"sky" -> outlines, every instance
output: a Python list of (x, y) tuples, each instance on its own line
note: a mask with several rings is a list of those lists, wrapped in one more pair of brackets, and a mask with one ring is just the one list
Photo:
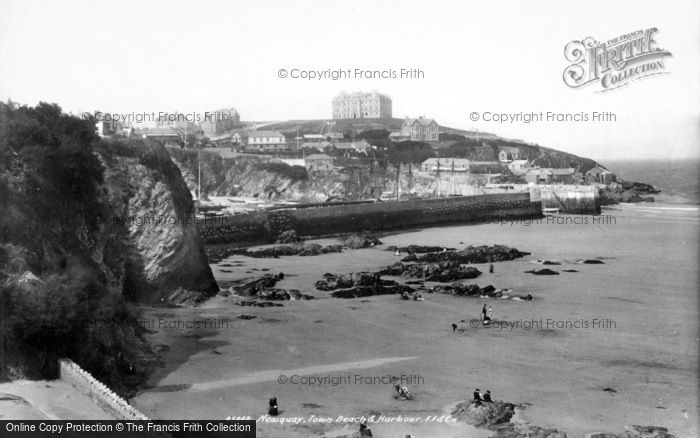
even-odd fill
[[(124, 1), (120, 2), (0, 0), (0, 99), (34, 105), (40, 101), (57, 103), (67, 112), (101, 111), (115, 113), (176, 112), (199, 114), (221, 108), (235, 107), (246, 121), (331, 118), (331, 99), (341, 91), (379, 91), (392, 97), (394, 118), (428, 116), (444, 126), (486, 132), (539, 144), (599, 160), (649, 158), (679, 160), (700, 156), (700, 1), (599, 1), (577, 2), (551, 1), (365, 1), (339, 2), (317, 1)], [(561, 79), (564, 69), (570, 64), (563, 55), (567, 43), (589, 37), (604, 41), (641, 29), (657, 27), (656, 45), (673, 53), (664, 59), (666, 74), (652, 76), (607, 93), (596, 93), (594, 87), (568, 88)], [(315, 79), (290, 78), (291, 71), (332, 70), (394, 70), (398, 75), (401, 69), (422, 69), (423, 78)], [(616, 120), (604, 122), (499, 122), (484, 120), (485, 113), (508, 114), (529, 113), (586, 114), (611, 111)], [(278, 76), (281, 68), (289, 72), (286, 78)], [(479, 121), (469, 118), (476, 111)]]

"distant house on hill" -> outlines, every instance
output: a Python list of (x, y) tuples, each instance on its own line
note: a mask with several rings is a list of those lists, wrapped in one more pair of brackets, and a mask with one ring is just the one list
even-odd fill
[(235, 126), (240, 124), (240, 116), (237, 110), (233, 108), (229, 108), (204, 113), (204, 120), (199, 124), (204, 134), (209, 137), (218, 136), (234, 128)]
[(541, 184), (551, 184), (555, 183), (564, 184), (572, 184), (577, 182), (577, 174), (574, 168), (537, 168), (528, 170), (525, 174), (525, 179), (528, 183)]
[(391, 132), (389, 135), (389, 140), (393, 142), (398, 142), (407, 141), (411, 138), (410, 134), (405, 134), (400, 131), (394, 131), (396, 132)]
[(325, 141), (326, 141), (326, 136), (319, 134), (306, 134), (304, 135), (303, 136), (303, 142), (306, 143), (319, 143)]
[(239, 130), (234, 132), (232, 138), (232, 142), (247, 152), (276, 152), (289, 150), (290, 147), (284, 135), (277, 131), (265, 130)]
[(516, 176), (520, 176), (525, 175), (528, 169), (528, 160), (513, 160), (507, 164), (508, 169)]
[(614, 178), (614, 174), (606, 169), (600, 166), (596, 166), (589, 170), (585, 173), (586, 181), (590, 183), (596, 183), (603, 184), (607, 185), (613, 182)]
[(468, 159), (460, 158), (429, 158), (421, 164), (421, 171), (426, 173), (449, 172), (453, 171), (456, 172), (468, 172), (470, 169), (470, 162)]
[(143, 136), (144, 139), (154, 140), (159, 142), (166, 146), (180, 146), (182, 138), (181, 133), (177, 129), (170, 127), (166, 127), (164, 128), (154, 128), (144, 131)]
[(430, 118), (418, 117), (420, 118), (406, 118), (402, 124), (400, 133), (402, 137), (406, 137), (412, 141), (418, 141), (435, 142), (439, 140), (439, 126), (434, 119)]
[(305, 166), (308, 172), (327, 172), (332, 170), (334, 161), (333, 158), (325, 154), (313, 154), (305, 157)]
[(500, 147), (499, 146), (498, 160), (505, 163), (520, 159), (520, 150), (516, 147), (509, 147), (504, 146)]

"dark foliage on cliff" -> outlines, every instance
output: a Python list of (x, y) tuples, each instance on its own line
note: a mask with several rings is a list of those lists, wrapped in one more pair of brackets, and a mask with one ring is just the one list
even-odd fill
[(291, 166), (285, 163), (267, 162), (268, 163), (263, 162), (256, 165), (256, 169), (276, 173), (293, 181), (299, 181), (308, 179), (308, 175), (305, 167), (299, 166)]
[[(128, 312), (120, 290), (122, 244), (118, 231), (106, 224), (111, 209), (100, 198), (104, 170), (93, 150), (99, 141), (91, 122), (63, 114), (59, 106), (42, 103), (33, 108), (23, 107), (15, 109), (0, 103), (0, 243), (0, 303), (3, 315), (1, 329), (5, 344), (3, 365), (30, 377), (56, 377), (58, 357), (70, 357), (118, 391), (126, 391), (123, 369), (136, 365), (150, 353), (141, 338), (136, 320)], [(18, 281), (18, 277), (28, 271), (44, 280)], [(0, 378), (6, 377), (8, 368), (2, 368)]]
[(421, 142), (409, 141), (406, 141), (397, 143), (387, 150), (387, 159), (389, 163), (395, 164), (399, 163), (404, 164), (412, 163), (417, 164), (421, 163), (427, 159), (436, 156), (436, 154), (429, 144)]

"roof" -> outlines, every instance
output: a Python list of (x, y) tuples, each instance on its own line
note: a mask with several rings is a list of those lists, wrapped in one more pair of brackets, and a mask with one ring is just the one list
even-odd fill
[[(445, 165), (446, 166), (451, 166), (453, 162), (456, 165), (470, 165), (470, 160), (463, 158), (439, 158), (439, 162), (441, 166)], [(426, 165), (430, 165), (434, 164), (437, 165), (438, 161), (438, 158), (428, 158), (421, 164)]]
[(304, 140), (305, 139), (323, 139), (327, 138), (323, 135), (319, 134), (307, 134), (303, 135)]
[(26, 271), (18, 278), (17, 282), (20, 283), (35, 282), (39, 282), (43, 283), (43, 280), (42, 280), (37, 276), (30, 271)]
[(227, 133), (217, 136), (213, 136), (209, 139), (212, 141), (217, 141), (229, 139), (233, 136), (233, 133)]
[(601, 173), (613, 173), (609, 171), (600, 166), (596, 166), (586, 172), (586, 174)]
[(325, 154), (313, 154), (306, 157), (305, 160), (333, 160), (333, 158)]
[(144, 135), (147, 136), (180, 136), (180, 133), (176, 130), (172, 128), (152, 128), (145, 131), (144, 130)]
[(520, 149), (516, 147), (508, 146), (499, 146), (499, 151), (502, 152), (511, 152), (509, 153), (518, 152), (519, 154), (520, 150)]
[(430, 118), (425, 118), (422, 117), (418, 118), (406, 118), (403, 123), (405, 125), (412, 125), (417, 122), (419, 124), (426, 127), (434, 123), (437, 124), (437, 123), (434, 119)]
[(267, 130), (261, 130), (257, 131), (248, 131), (248, 136), (251, 137), (284, 137), (284, 135), (277, 131)]
[(573, 168), (552, 168), (554, 169), (550, 169), (552, 175), (571, 175), (575, 172)]

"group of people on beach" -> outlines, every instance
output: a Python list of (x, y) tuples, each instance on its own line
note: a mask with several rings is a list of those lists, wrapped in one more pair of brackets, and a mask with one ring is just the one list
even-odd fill
[(473, 394), (473, 402), (475, 406), (479, 406), (484, 402), (489, 403), (493, 403), (490, 390), (487, 390), (485, 393), (481, 394), (479, 388), (476, 388)]
[[(422, 293), (415, 293), (417, 294), (413, 295), (413, 300), (416, 301), (424, 301), (424, 297), (423, 297)], [(404, 300), (410, 300), (411, 297), (408, 292), (404, 291), (401, 295), (401, 299)]]

